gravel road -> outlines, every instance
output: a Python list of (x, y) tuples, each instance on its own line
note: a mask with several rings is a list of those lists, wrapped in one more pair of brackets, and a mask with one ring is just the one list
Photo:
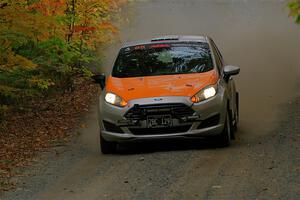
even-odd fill
[[(84, 121), (88, 128), (78, 129), (78, 134), (72, 143), (66, 146), (54, 148), (56, 153), (47, 153), (43, 162), (29, 169), (29, 173), (35, 175), (21, 180), (25, 183), (16, 190), (2, 195), (0, 199), (117, 199), (218, 199), (300, 199), (300, 36), (300, 27), (295, 25), (292, 19), (288, 17), (288, 12), (285, 6), (287, 1), (277, 0), (153, 0), (151, 1), (138, 1), (130, 4), (125, 10), (130, 20), (121, 30), (121, 41), (141, 39), (166, 34), (205, 34), (211, 36), (220, 48), (229, 64), (241, 66), (241, 74), (236, 80), (241, 99), (241, 119), (236, 139), (230, 148), (218, 149), (210, 141), (202, 140), (166, 141), (124, 145), (116, 155), (102, 155), (99, 150), (99, 130), (97, 124), (96, 105), (92, 109)], [(109, 66), (120, 44), (116, 44), (107, 50), (107, 66)]]

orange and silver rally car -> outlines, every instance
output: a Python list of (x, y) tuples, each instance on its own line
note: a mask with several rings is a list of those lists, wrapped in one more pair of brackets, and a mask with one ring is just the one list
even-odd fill
[(113, 153), (116, 149), (118, 143), (122, 142), (138, 140), (187, 137), (204, 137), (213, 136), (221, 146), (230, 146), (230, 140), (234, 138), (234, 132), (237, 126), (239, 114), (239, 97), (232, 76), (239, 73), (240, 68), (224, 64), (223, 57), (211, 38), (203, 36), (165, 36), (154, 39), (127, 44), (121, 48), (111, 72), (107, 77), (103, 74), (94, 76), (93, 79), (100, 84), (103, 90), (100, 97), (99, 108), (100, 141), (102, 154)]

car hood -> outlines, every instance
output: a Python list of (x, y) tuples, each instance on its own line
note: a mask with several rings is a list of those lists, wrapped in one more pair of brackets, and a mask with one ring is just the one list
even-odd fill
[(118, 95), (127, 101), (135, 99), (168, 96), (186, 96), (191, 97), (205, 87), (216, 83), (218, 79), (218, 73), (214, 70), (203, 73), (201, 73), (171, 75), (152, 76), (144, 77), (122, 78), (108, 77), (106, 85), (106, 91), (111, 92)]

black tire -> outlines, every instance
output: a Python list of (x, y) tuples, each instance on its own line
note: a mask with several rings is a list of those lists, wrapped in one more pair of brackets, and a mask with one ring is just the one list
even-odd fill
[(229, 115), (231, 130), (231, 134), (230, 132), (231, 136), (231, 139), (234, 140), (235, 140), (235, 133), (237, 130), (237, 121), (234, 125), (233, 120), (235, 118), (234, 116), (233, 118), (231, 113), (232, 113), (230, 110)]
[(236, 111), (235, 115), (236, 113), (235, 118), (235, 123), (233, 127), (235, 132), (236, 132), (238, 128), (239, 116), (239, 94), (237, 91), (236, 96)]
[(233, 130), (231, 118), (228, 110), (227, 112), (225, 121), (225, 125), (224, 128), (222, 132), (218, 137), (218, 146), (221, 147), (226, 147), (230, 146), (231, 140), (233, 134)]
[(110, 142), (104, 139), (100, 133), (100, 147), (102, 154), (112, 154), (116, 152), (117, 147), (117, 143), (113, 142)]

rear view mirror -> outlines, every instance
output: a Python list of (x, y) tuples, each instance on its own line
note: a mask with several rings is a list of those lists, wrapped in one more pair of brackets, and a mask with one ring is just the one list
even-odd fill
[(95, 83), (100, 84), (101, 89), (103, 90), (105, 87), (106, 78), (105, 74), (97, 74), (95, 75), (94, 75), (91, 77), (94, 81)]
[(227, 82), (231, 76), (239, 74), (240, 70), (240, 68), (235, 66), (228, 65), (224, 67), (224, 72), (223, 70), (224, 74), (224, 77)]

